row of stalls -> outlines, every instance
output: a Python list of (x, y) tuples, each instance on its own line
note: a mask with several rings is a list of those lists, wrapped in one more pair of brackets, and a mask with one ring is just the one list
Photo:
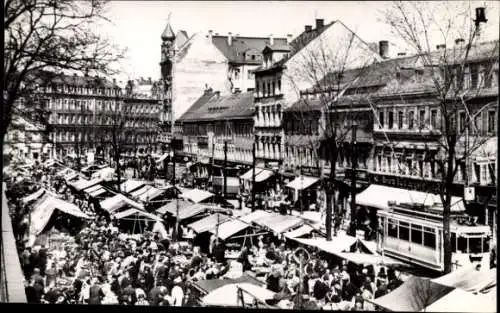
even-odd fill
[(497, 305), (496, 304), (496, 267), (487, 271), (479, 271), (474, 267), (465, 267), (448, 274), (434, 279), (423, 277), (412, 276), (396, 289), (390, 293), (381, 297), (370, 300), (377, 308), (383, 311), (434, 312), (496, 312)]

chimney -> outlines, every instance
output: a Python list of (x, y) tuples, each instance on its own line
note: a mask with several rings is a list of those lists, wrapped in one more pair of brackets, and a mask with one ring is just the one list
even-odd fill
[(441, 45), (437, 45), (436, 48), (438, 50), (445, 49), (446, 47), (446, 45), (444, 44), (439, 44)]
[(287, 40), (287, 44), (290, 44), (292, 41), (293, 35), (291, 34), (287, 34), (286, 36)]
[(215, 91), (214, 93), (218, 99), (220, 96), (220, 91)]
[(463, 38), (457, 38), (455, 41), (455, 43), (456, 45), (461, 47), (462, 46), (464, 45), (465, 41)]
[(388, 58), (389, 58), (389, 42), (385, 40), (381, 41), (379, 41), (379, 53), (381, 57), (385, 59)]
[(232, 38), (233, 40), (232, 35), (232, 34), (230, 31), (228, 34), (228, 39), (227, 37), (228, 43), (228, 45), (231, 46), (232, 44)]
[(274, 45), (274, 39), (273, 34), (270, 34), (269, 37), (269, 43), (271, 46)]
[(112, 80), (114, 85), (115, 84), (116, 86), (116, 78), (113, 78)]
[(396, 55), (401, 57), (402, 56), (406, 56), (406, 53), (404, 52), (400, 52)]
[(208, 32), (208, 38), (211, 43), (212, 40), (213, 32), (214, 31), (210, 30)]
[(320, 29), (324, 27), (324, 19), (316, 19), (316, 29)]
[(312, 30), (312, 26), (310, 25), (305, 25), (305, 32), (311, 32)]

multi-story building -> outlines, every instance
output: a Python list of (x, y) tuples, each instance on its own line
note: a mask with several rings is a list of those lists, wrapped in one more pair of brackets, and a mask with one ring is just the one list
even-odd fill
[(162, 50), (165, 56), (162, 60), (162, 77), (170, 76), (173, 80), (165, 80), (171, 84), (173, 99), (173, 116), (174, 120), (183, 115), (208, 87), (220, 92), (222, 96), (236, 92), (245, 92), (251, 90), (255, 87), (253, 69), (257, 68), (262, 62), (262, 51), (267, 44), (276, 45), (283, 45), (292, 38), (289, 34), (287, 38), (276, 38), (272, 35), (264, 38), (258, 37), (242, 36), (230, 33), (226, 37), (210, 30), (208, 34), (196, 33), (189, 37), (185, 31), (180, 31), (175, 36), (171, 26), (167, 25), (162, 35)]
[[(391, 80), (373, 100), (376, 104), (374, 111), (376, 122), (373, 129), (375, 146), (373, 158), (373, 166), (370, 171), (371, 182), (401, 188), (439, 193), (447, 144), (442, 130), (444, 126), (442, 104), (438, 99), (432, 75), (419, 57), (407, 58), (405, 66), (396, 69)], [(496, 207), (495, 197), (497, 160), (496, 156), (498, 100), (498, 41), (474, 44), (466, 63), (463, 77), (463, 99), (456, 99), (451, 96), (447, 99), (446, 108), (457, 115), (448, 117), (454, 119), (458, 138), (455, 165), (457, 169), (455, 176), (453, 195), (463, 197), (465, 185), (475, 186), (475, 200), (468, 203), (469, 213), (484, 212), (485, 207), (490, 207), (489, 214), (482, 214), (481, 221), (490, 223)], [(447, 51), (451, 56), (454, 50), (462, 47), (453, 47)], [(447, 62), (446, 66), (457, 66), (452, 62)], [(435, 55), (440, 55), (442, 51), (436, 51)], [(465, 131), (466, 124), (469, 129)]]
[[(149, 152), (156, 150), (156, 136), (161, 106), (155, 96), (134, 93), (131, 87), (126, 95), (116, 83), (99, 77), (57, 74), (57, 75), (46, 73), (40, 79), (40, 83), (35, 92), (43, 99), (44, 107), (50, 114), (48, 119), (49, 133), (49, 138), (52, 145), (50, 154), (54, 157), (61, 158), (68, 156), (75, 156), (86, 157), (87, 153), (92, 152), (97, 156), (108, 158), (112, 150), (111, 146), (113, 129), (118, 129), (121, 134), (122, 141), (120, 145), (122, 152), (130, 155), (134, 154), (134, 150)], [(117, 124), (118, 119), (124, 123)]]
[[(264, 51), (264, 62), (262, 66), (255, 70), (255, 78), (256, 82), (255, 95), (256, 114), (255, 119), (255, 129), (257, 152), (257, 162), (261, 165), (275, 170), (279, 168), (283, 175), (284, 169), (281, 165), (284, 159), (285, 143), (285, 137), (283, 125), (283, 111), (290, 107), (299, 100), (301, 92), (319, 83), (328, 73), (327, 64), (323, 64), (324, 59), (320, 56), (328, 56), (327, 59), (346, 54), (344, 67), (347, 69), (368, 64), (382, 58), (340, 21), (336, 21), (325, 25), (323, 19), (317, 19), (315, 28), (306, 24), (304, 32), (294, 39), (287, 46), (268, 46)], [(311, 152), (303, 151), (304, 155), (301, 162), (309, 162)], [(335, 59), (330, 65), (335, 68)], [(316, 75), (311, 75), (314, 71)]]

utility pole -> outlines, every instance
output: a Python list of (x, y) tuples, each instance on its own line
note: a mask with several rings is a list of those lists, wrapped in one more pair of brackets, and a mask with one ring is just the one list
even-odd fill
[(211, 173), (212, 189), (213, 187), (214, 170), (215, 151), (215, 146), (214, 137), (212, 137), (212, 152), (211, 169)]
[(252, 191), (251, 189), (252, 212), (255, 211), (255, 188), (256, 168), (256, 144), (255, 140), (254, 140), (252, 148), (252, 157), (253, 155), (252, 164)]
[(228, 143), (226, 139), (224, 142), (224, 176), (223, 178), (224, 180), (223, 193), (225, 199), (227, 195), (227, 145)]
[(176, 203), (176, 218), (174, 230), (173, 240), (177, 242), (179, 238), (176, 237), (178, 237), (179, 219), (179, 199), (177, 198), (175, 199)]
[(352, 170), (351, 193), (351, 218), (349, 230), (350, 235), (356, 236), (356, 176), (357, 156), (355, 147), (356, 145), (356, 140), (357, 124), (353, 121), (352, 128), (351, 153), (352, 163)]
[(300, 166), (300, 183), (301, 181), (300, 188), (300, 213), (302, 216), (304, 208), (303, 209), (304, 200), (303, 194), (304, 196), (303, 187), (303, 182), (304, 180), (302, 168), (302, 163)]
[(173, 172), (172, 185), (174, 185), (175, 187), (176, 177), (176, 164), (175, 153), (175, 149), (173, 146), (172, 153), (172, 158), (173, 168)]

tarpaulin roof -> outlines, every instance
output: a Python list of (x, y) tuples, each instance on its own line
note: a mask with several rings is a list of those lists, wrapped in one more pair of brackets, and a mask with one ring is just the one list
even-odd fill
[[(197, 215), (204, 212), (207, 208), (204, 206), (200, 204), (192, 204), (191, 202), (191, 205), (179, 211), (179, 220), (183, 220)], [(173, 216), (177, 216), (175, 209), (172, 214)]]
[(247, 223), (250, 223), (256, 220), (267, 216), (271, 216), (272, 214), (272, 213), (265, 211), (261, 210), (257, 210), (247, 215), (239, 217), (240, 220)]
[(208, 231), (212, 228), (216, 227), (217, 223), (221, 224), (226, 221), (231, 217), (219, 213), (215, 213), (195, 222), (188, 225), (189, 228), (194, 229), (192, 230), (199, 234)]
[(440, 277), (432, 280), (434, 282), (439, 284), (472, 292), (473, 291), (478, 291), (493, 284), (496, 284), (496, 268), (485, 270), (481, 270), (479, 271), (475, 269), (475, 266), (467, 266), (469, 267), (460, 268), (450, 273)]
[(145, 185), (146, 184), (144, 181), (132, 180), (127, 180), (120, 185), (120, 191), (124, 192), (125, 193), (129, 193)]
[(273, 171), (267, 170), (262, 170), (257, 176), (256, 174), (255, 181), (257, 182), (261, 182), (266, 180), (272, 176), (274, 174)]
[(205, 293), (209, 293), (225, 285), (237, 283), (246, 283), (253, 284), (259, 286), (265, 285), (262, 282), (253, 277), (249, 275), (244, 273), (243, 276), (233, 279), (213, 279), (197, 281), (194, 281), (193, 284), (197, 289)]
[(263, 226), (278, 234), (282, 233), (292, 228), (300, 225), (304, 223), (304, 221), (297, 217), (289, 215), (283, 215), (275, 213), (269, 216), (260, 218), (254, 221), (257, 225)]
[(90, 196), (95, 197), (96, 197), (103, 194), (107, 192), (106, 189), (103, 188), (102, 185), (96, 185), (92, 187), (90, 187), (84, 190), (84, 192), (89, 194)]
[(154, 199), (160, 196), (166, 192), (166, 190), (160, 189), (153, 187), (151, 188), (150, 188), (144, 193), (138, 196), (139, 200), (146, 202)]
[(116, 194), (115, 196), (108, 198), (104, 200), (100, 203), (102, 209), (103, 209), (111, 213), (117, 210), (126, 206), (131, 206), (139, 209), (144, 210), (144, 206), (143, 205), (132, 200), (121, 194)]
[(169, 213), (175, 216), (176, 215), (177, 207), (178, 205), (179, 211), (186, 209), (185, 208), (195, 205), (190, 201), (189, 201), (182, 199), (173, 199), (173, 200), (164, 205), (156, 210), (155, 212), (159, 213), (160, 214), (164, 214)]
[(194, 189), (184, 192), (179, 196), (185, 199), (190, 200), (195, 203), (198, 203), (208, 199), (215, 195), (212, 193), (204, 190), (198, 189)]
[(497, 298), (496, 287), (487, 293), (479, 293), (477, 294), (459, 289), (455, 289), (449, 293), (422, 310), (425, 312), (465, 312), (469, 313), (478, 312), (484, 313), (485, 312), (497, 312)]
[(309, 187), (318, 181), (319, 181), (319, 178), (306, 176), (299, 176), (301, 177), (297, 177), (292, 181), (285, 186), (291, 188), (298, 190), (302, 190), (305, 189)]
[(434, 282), (427, 278), (412, 276), (399, 287), (394, 290), (390, 293), (381, 297), (374, 299), (369, 299), (368, 301), (387, 310), (394, 311), (406, 311), (417, 312), (422, 310), (452, 291), (454, 288), (442, 285)]
[(153, 214), (140, 210), (132, 208), (133, 209), (128, 209), (124, 211), (114, 214), (113, 217), (117, 219), (125, 219), (129, 218), (129, 219), (134, 216), (135, 219), (141, 219), (153, 221), (163, 221), (161, 218)]
[(97, 179), (87, 180), (82, 179), (78, 181), (71, 184), (75, 189), (79, 191), (93, 186), (98, 184), (102, 182), (102, 179), (100, 178), (95, 178)]
[[(232, 219), (232, 220), (227, 221), (219, 225), (218, 233), (218, 237), (223, 240), (224, 240), (245, 229), (251, 227), (251, 225), (249, 224), (236, 219)], [(216, 231), (215, 227), (212, 228), (207, 230), (215, 235)]]
[[(439, 195), (417, 191), (372, 184), (367, 189), (356, 195), (356, 203), (359, 205), (367, 206), (385, 210), (389, 209), (388, 201), (393, 201), (399, 204), (401, 203), (420, 204), (428, 206), (438, 205), (434, 208), (442, 207), (442, 203)], [(451, 211), (460, 212), (465, 210), (465, 208), (461, 197), (452, 197), (451, 204)]]
[[(244, 174), (240, 176), (240, 179), (245, 180), (250, 180), (250, 182), (253, 178), (253, 169), (251, 169)], [(263, 171), (265, 170), (261, 168), (255, 168), (255, 175), (257, 178), (257, 175)]]
[(359, 240), (352, 236), (343, 235), (342, 233), (337, 236), (333, 237), (331, 241), (327, 241), (326, 238), (313, 238), (309, 239), (297, 238), (292, 239), (302, 244), (310, 246), (315, 247), (323, 251), (339, 256), (341, 252), (349, 251), (352, 246)]
[(393, 266), (396, 265), (400, 266), (404, 266), (405, 264), (399, 261), (392, 258), (380, 255), (380, 254), (361, 253), (355, 252), (356, 253), (346, 252), (342, 252), (337, 254), (342, 258), (348, 261), (352, 262), (356, 264), (370, 264), (377, 265), (381, 264), (389, 266)]
[(30, 202), (39, 198), (45, 193), (45, 189), (43, 187), (35, 192), (29, 195), (24, 197), (21, 199), (22, 203), (26, 204), (26, 203)]
[(145, 193), (150, 189), (153, 188), (151, 185), (145, 185), (137, 189), (132, 192), (129, 192), (130, 196), (136, 198)]
[(63, 169), (56, 173), (56, 176), (64, 176), (72, 172), (73, 172), (75, 171), (70, 168), (67, 167)]
[(315, 229), (312, 226), (308, 225), (302, 225), (302, 226), (298, 228), (288, 232), (284, 233), (284, 236), (288, 238), (297, 238), (310, 233)]
[(77, 217), (86, 219), (90, 219), (90, 217), (84, 213), (75, 205), (69, 202), (56, 198), (52, 196), (47, 196), (44, 201), (35, 207), (33, 212), (31, 216), (31, 228), (30, 233), (37, 235), (42, 232), (52, 216), (55, 210), (58, 210), (67, 214)]
[(216, 306), (237, 307), (241, 306), (240, 299), (238, 293), (238, 287), (248, 292), (243, 292), (243, 299), (245, 303), (253, 303), (256, 299), (261, 302), (266, 303), (265, 301), (269, 299), (273, 299), (275, 293), (269, 290), (262, 287), (251, 284), (245, 283), (239, 283), (235, 284), (229, 284), (218, 288), (202, 298), (202, 303), (207, 306)]

